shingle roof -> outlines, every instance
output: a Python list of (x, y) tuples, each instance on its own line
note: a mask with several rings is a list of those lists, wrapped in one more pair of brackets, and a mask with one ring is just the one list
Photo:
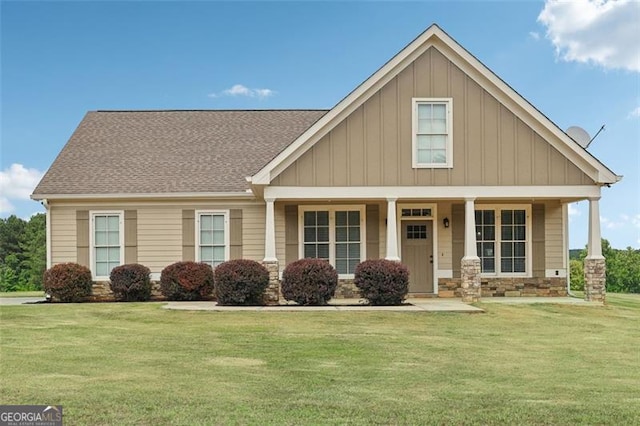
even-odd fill
[(73, 194), (108, 194), (230, 192), (244, 191), (249, 187), (245, 179), (260, 169), (305, 130), (328, 111), (322, 110), (270, 110), (256, 111), (238, 110), (232, 111), (211, 110), (207, 111), (98, 111), (88, 112), (68, 142), (34, 191), (34, 195)]

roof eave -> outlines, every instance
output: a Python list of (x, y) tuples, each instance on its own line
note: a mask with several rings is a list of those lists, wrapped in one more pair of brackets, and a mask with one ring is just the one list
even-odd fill
[(192, 192), (170, 193), (120, 193), (98, 194), (31, 194), (31, 199), (38, 201), (45, 200), (76, 200), (99, 199), (192, 199), (255, 199), (254, 195), (250, 190), (241, 192)]

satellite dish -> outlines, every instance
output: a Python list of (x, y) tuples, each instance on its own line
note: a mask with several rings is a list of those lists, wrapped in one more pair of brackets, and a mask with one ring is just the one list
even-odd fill
[(586, 131), (580, 127), (576, 126), (572, 126), (566, 130), (566, 134), (568, 135), (576, 142), (582, 147), (586, 149), (591, 141), (592, 139)]

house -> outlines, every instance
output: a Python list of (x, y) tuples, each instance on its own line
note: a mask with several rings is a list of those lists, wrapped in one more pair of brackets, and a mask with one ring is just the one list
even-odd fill
[(330, 110), (212, 111), (89, 111), (33, 193), (47, 207), (47, 265), (73, 261), (89, 266), (97, 282), (107, 281), (110, 269), (119, 264), (137, 262), (148, 266), (156, 280), (164, 266), (183, 259), (217, 264), (228, 259), (247, 258), (263, 262), (271, 272), (271, 295), (277, 299), (279, 274), (289, 262), (309, 256), (328, 259), (340, 275), (339, 295), (352, 296), (355, 290), (352, 281), (355, 266), (364, 259), (384, 258), (404, 262), (410, 270), (410, 293), (477, 300), (481, 296), (566, 295), (568, 276), (568, 203), (589, 199), (589, 234), (585, 298), (604, 301), (605, 266), (600, 247), (599, 201), (602, 188), (622, 179), (612, 172), (436, 25), (430, 27)]

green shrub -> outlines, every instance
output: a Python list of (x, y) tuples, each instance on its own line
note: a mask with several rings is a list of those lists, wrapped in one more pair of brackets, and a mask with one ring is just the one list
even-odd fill
[(263, 304), (264, 293), (269, 283), (269, 274), (266, 268), (258, 262), (251, 260), (239, 259), (237, 260), (231, 260), (218, 265), (214, 271), (215, 294), (217, 302), (222, 305), (259, 305)]
[(45, 292), (54, 298), (64, 302), (78, 302), (82, 301), (92, 293), (92, 276), (91, 272), (87, 267), (74, 263), (63, 263), (54, 266), (44, 272), (43, 284)]
[(172, 264), (164, 268), (161, 273), (160, 288), (162, 294), (170, 300), (181, 301), (202, 300), (210, 296), (214, 288), (214, 282), (213, 271), (210, 265), (203, 263), (198, 263), (190, 261), (185, 261)]
[(331, 264), (325, 260), (319, 259), (302, 259), (288, 264), (283, 272), (281, 287), (282, 295), (286, 300), (290, 300), (302, 305), (324, 305), (334, 296), (338, 280), (338, 274)]
[(371, 305), (397, 305), (402, 304), (408, 292), (409, 278), (409, 272), (406, 266), (401, 263), (383, 259), (377, 259), (375, 260), (367, 260), (362, 262), (356, 266), (354, 283), (360, 291), (362, 297), (368, 300)]
[(150, 278), (150, 269), (140, 264), (126, 264), (113, 268), (110, 274), (110, 286), (117, 300), (128, 301), (147, 301), (150, 299), (152, 286)]

